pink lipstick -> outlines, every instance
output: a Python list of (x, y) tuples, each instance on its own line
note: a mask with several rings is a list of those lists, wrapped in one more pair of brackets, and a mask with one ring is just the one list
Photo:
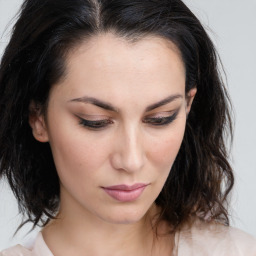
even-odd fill
[(107, 187), (103, 187), (104, 191), (110, 196), (116, 200), (122, 202), (128, 202), (133, 201), (140, 197), (140, 196), (148, 184), (140, 183), (135, 184), (130, 186), (126, 185), (118, 185)]

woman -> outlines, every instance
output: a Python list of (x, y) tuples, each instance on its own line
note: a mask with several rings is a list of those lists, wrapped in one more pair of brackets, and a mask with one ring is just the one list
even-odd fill
[(199, 21), (181, 1), (153, 0), (134, 1), (62, 0), (25, 0), (10, 42), (3, 56), (0, 71), (0, 115), (1, 119), (0, 136), (0, 174), (6, 176), (24, 214), (29, 222), (43, 227), (32, 247), (16, 246), (3, 251), (1, 255), (113, 255), (205, 255), (256, 255), (256, 240), (241, 231), (229, 227), (228, 212), (228, 197), (234, 181), (224, 141), (225, 134), (232, 135), (228, 95), (218, 73), (216, 52), (213, 45)]

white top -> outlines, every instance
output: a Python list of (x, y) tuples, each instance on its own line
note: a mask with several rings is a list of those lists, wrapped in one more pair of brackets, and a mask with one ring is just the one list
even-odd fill
[[(220, 224), (210, 224), (198, 220), (191, 226), (183, 227), (175, 236), (175, 245), (172, 256), (244, 256), (256, 256), (256, 239), (250, 235), (238, 229), (224, 226)], [(39, 232), (32, 248), (28, 248), (18, 245), (5, 250), (0, 253), (0, 256), (54, 256), (53, 254), (47, 246), (44, 240), (41, 232)]]

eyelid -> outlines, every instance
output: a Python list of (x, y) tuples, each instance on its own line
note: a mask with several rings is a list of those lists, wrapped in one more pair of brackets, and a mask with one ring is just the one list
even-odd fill
[[(149, 124), (153, 126), (162, 126), (167, 125), (173, 122), (176, 118), (179, 112), (179, 109), (174, 112), (174, 113), (170, 115), (170, 114), (166, 116), (163, 116), (163, 115), (159, 117), (146, 117), (143, 121), (143, 123)], [(166, 112), (164, 113), (169, 113), (167, 112)]]
[(79, 124), (88, 129), (95, 130), (99, 130), (103, 129), (112, 124), (113, 124), (113, 121), (112, 121), (108, 119), (100, 120), (96, 120), (94, 121), (88, 120), (81, 118), (80, 117), (80, 121)]
[(148, 115), (146, 118), (159, 118), (168, 117), (176, 112), (180, 111), (178, 110), (174, 111), (174, 110), (172, 111), (164, 111), (153, 114)]
[(110, 119), (108, 116), (104, 115), (95, 115), (79, 114), (75, 114), (75, 116), (81, 119), (84, 119), (90, 121), (98, 121)]

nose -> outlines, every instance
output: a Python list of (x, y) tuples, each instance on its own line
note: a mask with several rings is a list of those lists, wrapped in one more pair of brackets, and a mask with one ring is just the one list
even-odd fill
[(146, 156), (143, 144), (143, 137), (138, 128), (134, 127), (130, 127), (119, 131), (119, 133), (115, 135), (114, 150), (112, 156), (112, 164), (115, 169), (119, 170), (123, 170), (127, 172), (135, 172), (140, 171), (143, 167), (145, 163), (145, 158)]

